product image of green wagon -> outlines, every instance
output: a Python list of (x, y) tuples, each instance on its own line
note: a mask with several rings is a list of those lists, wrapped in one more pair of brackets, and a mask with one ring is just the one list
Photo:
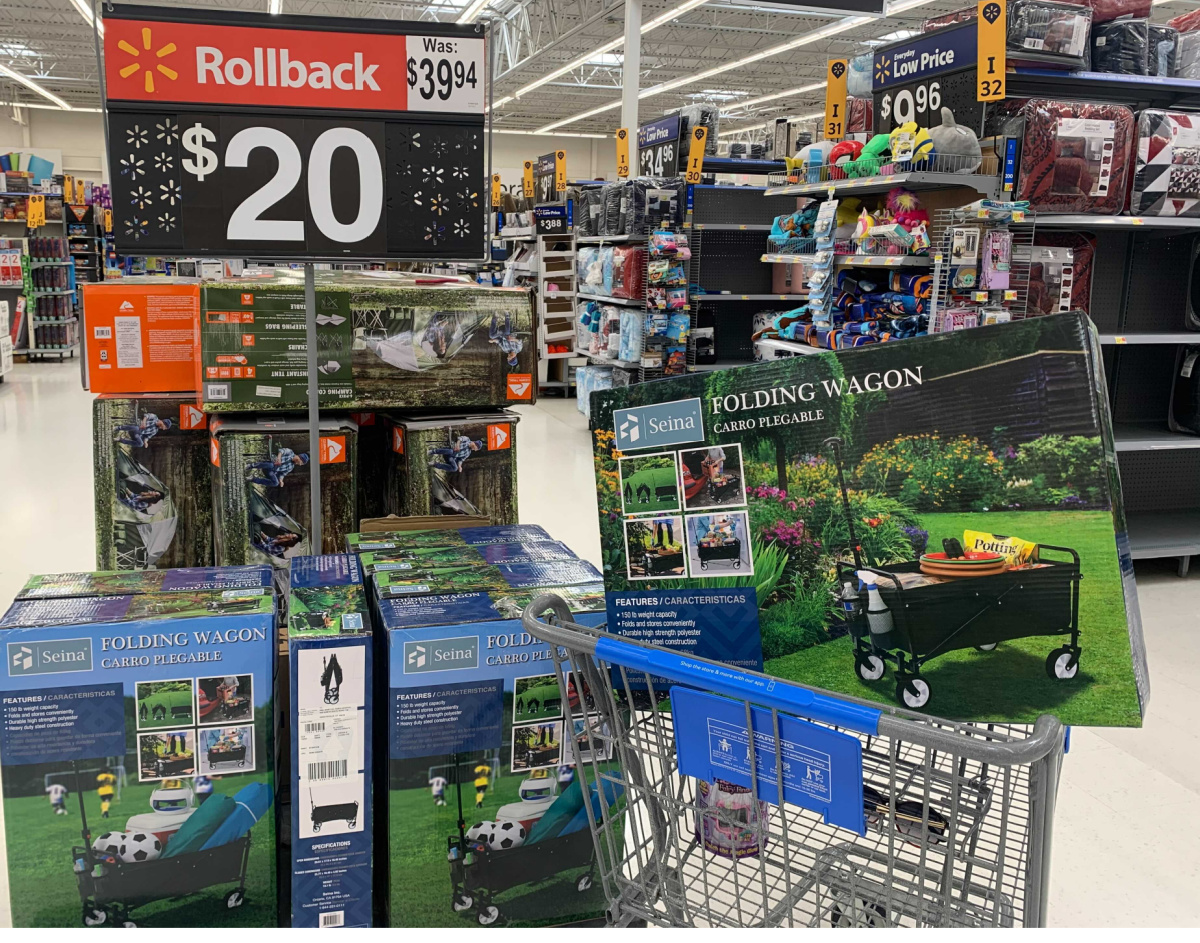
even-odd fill
[(251, 843), (249, 832), (239, 838), (209, 849), (203, 849), (174, 857), (160, 857), (140, 862), (124, 862), (93, 850), (86, 815), (83, 790), (77, 784), (83, 845), (72, 847), (72, 861), (82, 908), (81, 922), (88, 927), (137, 927), (132, 913), (138, 908), (157, 901), (184, 898), (208, 888), (223, 885), (235, 885), (224, 896), (225, 907), (231, 909), (242, 906), (246, 900), (245, 888)]
[(922, 709), (929, 703), (932, 692), (929, 680), (921, 675), (923, 666), (947, 652), (971, 648), (988, 653), (1007, 640), (1040, 637), (1064, 637), (1063, 644), (1049, 652), (1045, 666), (1050, 680), (1067, 681), (1077, 677), (1080, 657), (1079, 626), (1080, 557), (1074, 549), (1039, 543), (1028, 566), (981, 576), (922, 581), (920, 560), (878, 567), (863, 566), (841, 469), (840, 440), (826, 440), (826, 445), (835, 455), (854, 560), (837, 563), (838, 585), (856, 585), (860, 573), (871, 574), (887, 612), (876, 613), (873, 621), (861, 598), (844, 609), (846, 627), (854, 640), (855, 672), (865, 682), (879, 681), (890, 663), (896, 667), (896, 699), (909, 708)]

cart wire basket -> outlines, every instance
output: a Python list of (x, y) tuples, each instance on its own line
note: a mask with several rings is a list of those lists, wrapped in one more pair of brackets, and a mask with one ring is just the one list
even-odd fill
[[(576, 770), (625, 788), (625, 800), (609, 808), (586, 806), (610, 924), (703, 927), (784, 926), (1044, 926), (1052, 824), (1066, 728), (1049, 715), (1030, 726), (958, 723), (828, 693), (571, 623), (570, 609), (560, 597), (543, 593), (523, 613), (524, 629), (549, 644), (560, 689), (592, 692), (583, 738), (568, 738)], [(681, 709), (696, 700), (707, 705), (707, 721)], [(695, 743), (704, 742), (705, 775), (697, 773)], [(730, 750), (736, 762), (721, 767), (717, 750)], [(618, 769), (590, 758), (613, 755)], [(827, 755), (811, 747), (827, 740), (833, 745)], [(775, 770), (783, 770), (783, 803)], [(712, 803), (715, 792), (732, 801)]]

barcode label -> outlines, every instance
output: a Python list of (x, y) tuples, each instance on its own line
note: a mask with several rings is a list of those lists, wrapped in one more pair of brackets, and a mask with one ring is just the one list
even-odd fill
[(304, 724), (304, 733), (324, 732), (325, 728), (325, 722), (312, 722)]
[(347, 759), (339, 759), (341, 760), (322, 761), (308, 764), (308, 779), (312, 781), (346, 777), (347, 773)]
[(344, 911), (337, 911), (324, 913), (320, 915), (320, 928), (333, 927), (342, 927), (344, 924)]

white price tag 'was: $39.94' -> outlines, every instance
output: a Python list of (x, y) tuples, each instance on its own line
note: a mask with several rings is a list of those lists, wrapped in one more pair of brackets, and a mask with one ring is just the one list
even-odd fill
[(484, 109), (485, 77), (483, 39), (465, 40), (440, 37), (410, 35), (406, 39), (408, 101), (408, 111), (446, 111), (462, 113), (482, 113)]

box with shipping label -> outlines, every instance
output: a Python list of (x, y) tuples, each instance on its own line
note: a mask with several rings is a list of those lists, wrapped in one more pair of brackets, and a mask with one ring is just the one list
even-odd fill
[(103, 394), (93, 401), (93, 440), (95, 464), (97, 567), (102, 570), (205, 566), (213, 563), (213, 522), (207, 417), (188, 396), (164, 394), (121, 395)]
[(1078, 312), (718, 371), (594, 394), (592, 420), (606, 589), (659, 599), (685, 589), (745, 587), (756, 591), (765, 671), (786, 679), (956, 719), (1029, 723), (1048, 712), (1066, 724), (1138, 726), (1149, 695), (1145, 654), (1099, 346), (1086, 316)]
[[(337, 409), (502, 407), (536, 401), (536, 343), (530, 292), (389, 273), (320, 273), (316, 287), (319, 388), (321, 408)], [(298, 278), (286, 275), (274, 278), (210, 284), (203, 287), (199, 322), (200, 354), (196, 381), (205, 411), (306, 408), (307, 401), (307, 350), (304, 285)]]
[(372, 792), (375, 787), (373, 729), (376, 647), (360, 569), (353, 554), (294, 557), (290, 564), (288, 641), (290, 708), (287, 724), (290, 741), (291, 827), (291, 927), (368, 927), (376, 925), (373, 911), (377, 903), (373, 885), (386, 886), (386, 859), (374, 856), (376, 821)]
[(160, 614), (143, 610), (156, 596), (36, 599), (24, 605), (54, 607), (53, 625), (9, 627), (1, 633), (7, 670), (0, 678), (0, 778), (7, 831), (6, 862), (13, 926), (31, 927), (96, 926), (152, 926), (265, 927), (277, 922), (274, 741), (275, 604), (269, 592), (245, 599), (236, 612), (209, 608), (216, 599), (203, 593)]
[(482, 515), (498, 525), (515, 524), (518, 518), (516, 428), (519, 416), (510, 411), (430, 417), (389, 417), (390, 443), (387, 490), (389, 512), (400, 516), (423, 515)]
[[(210, 460), (212, 464), (215, 549), (216, 561), (222, 565), (259, 563), (285, 569), (293, 557), (310, 555), (311, 549), (340, 550), (346, 535), (355, 529), (357, 520), (357, 429), (350, 419), (321, 420), (318, 455), (311, 455), (308, 422), (298, 419), (231, 420), (223, 417), (211, 420)], [(311, 511), (310, 471), (315, 460), (321, 464), (322, 549), (310, 547)]]
[(200, 284), (196, 280), (124, 278), (113, 282), (82, 285), (84, 344), (87, 354), (89, 388), (96, 393), (122, 394), (179, 392), (196, 393), (196, 348), (195, 325), (199, 314)]

